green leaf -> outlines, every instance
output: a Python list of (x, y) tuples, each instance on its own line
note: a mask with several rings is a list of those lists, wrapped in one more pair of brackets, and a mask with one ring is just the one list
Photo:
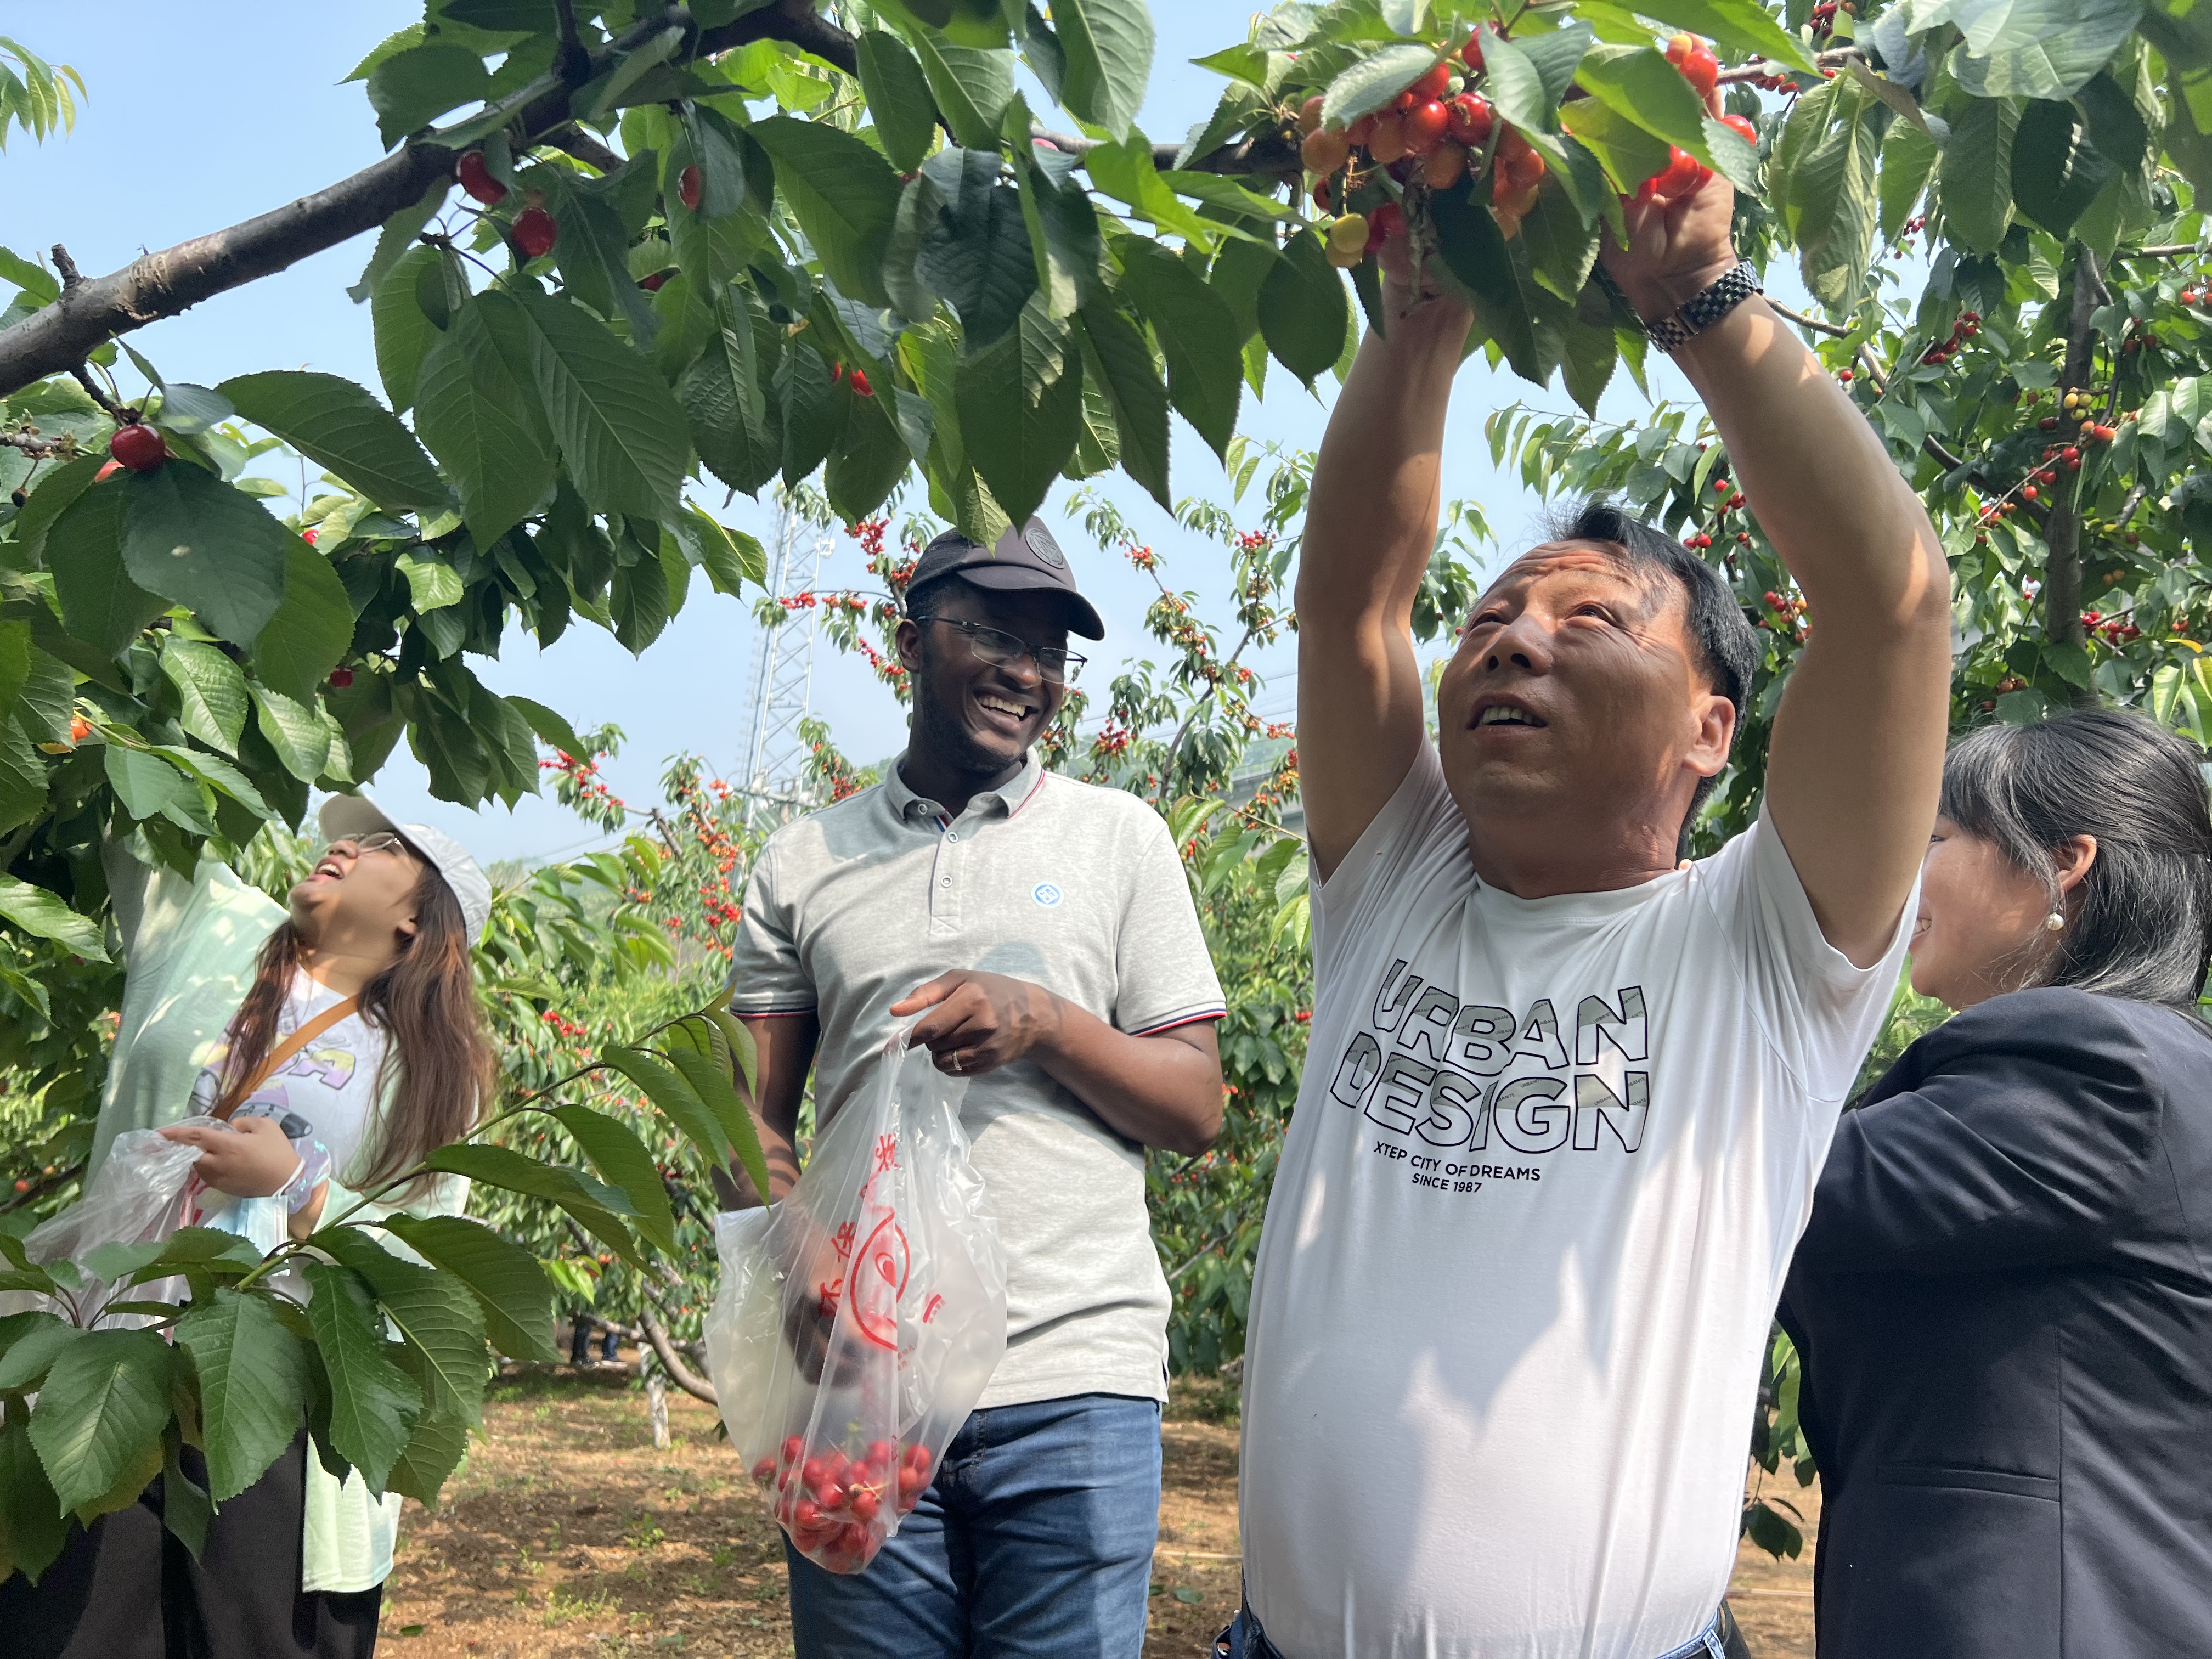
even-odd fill
[(2117, 168), (2091, 144), (2087, 128), (2072, 103), (2038, 100), (2028, 102), (2016, 130), (2012, 155), (2012, 187), (2015, 208), (2022, 217), (2063, 240)]
[(537, 737), (556, 750), (574, 756), (581, 756), (586, 750), (569, 723), (554, 710), (533, 700), (510, 696), (505, 701), (522, 714)]
[(1768, 57), (1807, 74), (1817, 74), (1817, 65), (1796, 35), (1784, 30), (1759, 0), (1661, 0), (1654, 6), (1638, 1), (1635, 9), (1642, 15), (1711, 38), (1717, 44), (1747, 56)]
[(639, 1087), (669, 1122), (704, 1152), (712, 1162), (726, 1162), (732, 1151), (721, 1119), (701, 1097), (687, 1079), (660, 1060), (638, 1049), (612, 1045), (603, 1051), (603, 1059)]
[(742, 289), (726, 289), (715, 301), (716, 328), (679, 383), (678, 395), (690, 435), (704, 465), (726, 485), (750, 495), (773, 477), (781, 462), (781, 432), (758, 377), (752, 322)]
[(57, 1316), (39, 1310), (9, 1316), (10, 1336), (3, 1354), (0, 1352), (0, 1393), (15, 1393), (39, 1389), (55, 1360), (84, 1333), (79, 1328), (62, 1322)]
[(672, 1254), (676, 1250), (675, 1218), (663, 1178), (649, 1151), (634, 1132), (613, 1116), (571, 1103), (549, 1109), (606, 1182), (621, 1190), (635, 1212), (637, 1231), (659, 1248)]
[(2020, 118), (2018, 106), (2002, 99), (1976, 99), (1955, 124), (1938, 168), (1938, 193), (1947, 225), (1960, 241), (1978, 253), (1995, 253), (2002, 241), (2012, 216), (2012, 148)]
[(324, 1227), (311, 1237), (312, 1244), (364, 1279), (407, 1346), (400, 1361), (422, 1389), (425, 1414), (453, 1415), (472, 1428), (480, 1424), (482, 1401), (489, 1367), (483, 1320), (474, 1295), (459, 1279), (405, 1261), (386, 1250), (357, 1226)]
[(1879, 222), (1882, 236), (1893, 241), (1901, 234), (1936, 168), (1939, 152), (1931, 135), (1911, 122), (1893, 122), (1883, 141), (1878, 177)]
[(1632, 195), (1644, 180), (1665, 169), (1669, 161), (1668, 144), (1598, 99), (1591, 98), (1569, 102), (1560, 110), (1559, 119), (1567, 131), (1598, 160), (1615, 192)]
[(12, 1411), (0, 1431), (0, 1570), (13, 1569), (35, 1585), (51, 1564), (58, 1557), (72, 1530), (66, 1509), (58, 1502), (34, 1449), (26, 1423)]
[(1273, 356), (1309, 387), (1316, 377), (1334, 364), (1341, 352), (1350, 319), (1343, 279), (1328, 260), (1318, 238), (1311, 229), (1302, 229), (1289, 240), (1260, 288), (1257, 304), (1261, 330)]
[(474, 1181), (540, 1198), (556, 1204), (591, 1232), (636, 1266), (646, 1266), (635, 1239), (620, 1218), (631, 1213), (632, 1206), (621, 1193), (575, 1170), (540, 1164), (504, 1147), (474, 1144), (453, 1146), (434, 1151), (424, 1160), (430, 1168), (462, 1175)]
[(0, 873), (0, 918), (31, 936), (50, 939), (78, 956), (102, 963), (109, 959), (96, 925), (69, 907), (52, 891)]
[(1682, 74), (1656, 48), (1630, 49), (1601, 44), (1592, 46), (1577, 70), (1576, 82), (1624, 117), (1673, 145), (1680, 146), (1709, 164), (1711, 161), (1705, 129), (1706, 106)]
[(1154, 243), (1127, 236), (1115, 244), (1122, 268), (1121, 289), (1137, 313), (1151, 323), (1167, 361), (1170, 399), (1218, 456), (1224, 455), (1234, 429), (1243, 381), (1235, 320), (1226, 304), (1187, 264)]
[(898, 37), (881, 29), (867, 29), (860, 34), (857, 49), (859, 75), (868, 108), (892, 165), (902, 173), (918, 169), (929, 152), (936, 125), (936, 110), (927, 78), (914, 55)]
[(879, 153), (860, 140), (826, 125), (777, 115), (755, 124), (750, 131), (775, 161), (777, 182), (831, 282), (848, 296), (879, 307), (890, 304), (882, 274), (901, 192), (900, 179)]
[(330, 756), (331, 729), (313, 708), (259, 684), (249, 684), (248, 690), (257, 714), (256, 727), (275, 752), (287, 772), (301, 781), (310, 783), (321, 775)]
[(289, 1446), (299, 1430), (305, 1405), (303, 1361), (296, 1339), (264, 1295), (217, 1286), (210, 1300), (197, 1300), (176, 1323), (175, 1340), (191, 1356), (200, 1382), (200, 1434), (208, 1464), (208, 1492), (218, 1505), (252, 1486)]
[(46, 556), (69, 633), (112, 655), (119, 654), (144, 628), (169, 607), (167, 601), (139, 587), (125, 571), (123, 549), (127, 491), (110, 484), (84, 489), (46, 532)]
[(977, 352), (1007, 335), (1038, 283), (1038, 270), (1018, 188), (999, 181), (1000, 159), (996, 151), (947, 149), (927, 162), (923, 174), (938, 188), (945, 206), (922, 237), (918, 270), (922, 278), (951, 302), (963, 325), (967, 349)]
[(381, 1224), (433, 1264), (459, 1278), (479, 1303), (489, 1339), (498, 1351), (520, 1362), (556, 1363), (560, 1358), (552, 1342), (552, 1287), (536, 1257), (482, 1224), (459, 1217), (439, 1215), (419, 1217), (394, 1215)]
[(659, 558), (641, 558), (632, 564), (616, 568), (611, 586), (608, 603), (618, 642), (635, 655), (642, 653), (665, 629), (673, 613), (667, 571)]
[[(426, 1411), (416, 1424), (404, 1450), (395, 1463), (389, 1478), (389, 1489), (434, 1509), (443, 1484), (460, 1465), (467, 1451), (468, 1424), (453, 1413)], [(422, 1364), (410, 1351), (402, 1350), (403, 1357), (410, 1361), (419, 1376)]]
[(163, 675), (177, 690), (181, 705), (180, 723), (188, 734), (211, 747), (232, 754), (237, 748), (249, 709), (246, 680), (235, 662), (226, 653), (206, 643), (188, 640), (172, 633), (163, 638), (160, 661)]
[[(594, 183), (558, 169), (548, 169), (557, 185), (550, 198), (559, 233), (553, 256), (568, 294), (605, 318), (623, 317), (631, 343), (641, 349), (653, 340), (659, 325), (649, 296), (632, 276), (628, 263), (631, 236), (607, 192), (609, 187), (619, 188), (620, 173)], [(637, 166), (634, 161), (624, 167), (625, 173)]]
[(231, 378), (217, 387), (244, 418), (276, 434), (386, 510), (439, 509), (447, 504), (447, 492), (431, 460), (405, 427), (364, 388), (339, 376), (305, 370), (274, 370)]
[(1972, 8), (1972, 15), (1959, 17), (1966, 36), (1963, 48), (1949, 60), (1960, 88), (1978, 98), (2015, 96), (2048, 100), (2070, 98), (2111, 63), (2145, 13), (2143, 0), (2024, 0), (2021, 3)]
[(1107, 130), (1118, 142), (1127, 139), (1130, 125), (1144, 100), (1154, 52), (1154, 28), (1146, 0), (1056, 0), (1053, 7), (1053, 28), (1064, 54), (1064, 72), (1057, 100), (1079, 118)]
[(526, 291), (518, 301), (529, 325), (531, 365), (560, 453), (585, 501), (601, 511), (659, 519), (673, 513), (690, 459), (689, 438), (683, 413), (665, 382), (603, 324), (572, 302)]
[[(767, 1171), (749, 1112), (737, 1091), (727, 1058), (718, 1060), (711, 1052), (704, 1053), (672, 1042), (666, 1052), (668, 1059), (720, 1122), (730, 1145), (755, 1180), (757, 1191), (767, 1193)], [(703, 1022), (691, 1021), (685, 1027), (696, 1030), (707, 1030)], [(709, 1050), (715, 1047), (709, 1038)]]
[(1325, 93), (1322, 117), (1324, 125), (1346, 126), (1361, 116), (1381, 110), (1439, 60), (1436, 50), (1425, 46), (1393, 44), (1361, 58), (1332, 79)]
[(158, 1334), (145, 1329), (89, 1331), (69, 1346), (50, 1370), (29, 1426), (29, 1437), (62, 1509), (75, 1510), (100, 1499), (151, 1450), (158, 1461), (158, 1438), (170, 1415), (169, 1350)]
[(1018, 152), (1014, 165), (1023, 210), (1037, 267), (1037, 282), (1046, 294), (1051, 315), (1065, 317), (1105, 289), (1103, 252), (1097, 212), (1086, 192), (1072, 183), (1063, 186), (1054, 182), (1048, 168), (1032, 159), (1042, 152), (1036, 146), (1027, 146), (1027, 155)]
[(155, 471), (114, 479), (126, 492), (123, 539), (124, 566), (137, 586), (192, 609), (220, 635), (240, 645), (253, 640), (282, 604), (289, 550), (302, 544), (255, 500), (193, 465), (173, 461)]
[(842, 438), (828, 457), (823, 484), (829, 501), (844, 523), (854, 523), (868, 518), (887, 499), (906, 473), (912, 458), (888, 407), (896, 394), (895, 388), (884, 388), (872, 398), (851, 397), (845, 400), (846, 422)]
[(1823, 304), (1839, 313), (1854, 307), (1872, 265), (1876, 215), (1874, 185), (1878, 157), (1876, 131), (1866, 95), (1855, 85), (1834, 83), (1837, 118), (1790, 169), (1784, 209), (1799, 249), (1801, 270), (1808, 289)]
[(963, 357), (956, 382), (959, 420), (969, 460), (1010, 519), (1019, 524), (1035, 512), (1075, 447), (1082, 414), (1080, 362), (1067, 321), (1048, 316), (1040, 297), (1024, 308), (1013, 331), (993, 347)]
[(395, 212), (384, 224), (370, 259), (359, 280), (347, 290), (349, 297), (357, 304), (370, 301), (398, 261), (416, 242), (416, 239), (442, 206), (452, 182), (442, 173), (431, 183), (418, 201)]
[(1575, 80), (1591, 39), (1588, 26), (1573, 21), (1550, 33), (1507, 40), (1486, 27), (1483, 33), (1486, 83), (1498, 111), (1540, 144), (1556, 120), (1562, 97)]
[(157, 816), (191, 787), (178, 769), (155, 756), (110, 744), (104, 750), (104, 768), (112, 787), (131, 818), (142, 821)]
[[(1571, 303), (1577, 301), (1596, 259), (1601, 230), (1595, 222), (1586, 223), (1562, 191), (1544, 191), (1522, 223), (1522, 237), (1534, 280), (1559, 298)], [(1606, 331), (1609, 351), (1611, 337), (1609, 325)]]
[(304, 1268), (311, 1294), (306, 1312), (323, 1357), (330, 1393), (327, 1435), (333, 1450), (356, 1468), (373, 1492), (385, 1491), (392, 1467), (404, 1449), (423, 1407), (420, 1386), (391, 1358), (382, 1319), (365, 1279), (349, 1268), (312, 1261)]
[(1107, 399), (1115, 423), (1121, 468), (1166, 510), (1173, 510), (1169, 479), (1170, 445), (1167, 392), (1142, 331), (1103, 299), (1085, 305), (1078, 323), (1091, 384), (1099, 388)]
[(374, 348), (379, 374), (393, 411), (404, 411), (414, 404), (422, 361), (441, 333), (416, 301), (414, 289), (426, 270), (435, 268), (441, 261), (438, 249), (417, 244), (399, 258), (375, 288), (370, 302)]
[(693, 104), (687, 107), (687, 130), (700, 172), (700, 217), (709, 220), (720, 220), (745, 208), (750, 191), (750, 176), (759, 154), (745, 131), (708, 106)]
[(450, 110), (486, 97), (489, 76), (480, 57), (463, 47), (446, 43), (432, 43), (410, 48), (382, 60), (370, 75), (367, 89), (369, 101), (378, 115), (380, 135), (387, 150)]
[(161, 1472), (164, 1483), (161, 1518), (163, 1528), (178, 1538), (197, 1562), (204, 1552), (207, 1529), (215, 1510), (208, 1492), (184, 1468), (181, 1456), (183, 1440), (179, 1425), (173, 1422), (163, 1431)]
[(1176, 189), (1158, 173), (1151, 145), (1141, 132), (1133, 130), (1128, 140), (1119, 145), (1103, 143), (1088, 153), (1084, 161), (1092, 185), (1130, 207), (1135, 215), (1201, 247), (1211, 247), (1224, 234), (1221, 223), (1203, 219), (1178, 197)]
[(500, 352), (477, 305), (471, 303), (455, 313), (449, 328), (436, 338), (421, 364), (416, 396), (416, 425), (424, 441), (446, 465), (458, 488), (471, 535), (479, 546), (490, 546), (534, 508), (552, 487), (556, 465), (552, 453), (521, 411), (536, 388), (526, 391)]
[(106, 459), (102, 453), (88, 454), (50, 470), (39, 481), (12, 522), (11, 532), (26, 562), (39, 559), (51, 526), (91, 487)]
[(1462, 189), (1431, 198), (1440, 253), (1446, 272), (1464, 292), (1474, 311), (1477, 327), (1503, 351), (1516, 372), (1540, 386), (1548, 380), (1549, 365), (1545, 362), (1537, 332), (1537, 314), (1544, 298), (1486, 208)]
[(285, 590), (282, 605), (252, 644), (253, 662), (262, 680), (277, 690), (302, 702), (310, 702), (349, 648), (356, 620), (347, 589), (327, 558), (314, 547), (296, 538), (288, 550)]
[(994, 148), (999, 137), (1003, 114), (1013, 94), (1012, 52), (956, 45), (930, 29), (914, 32), (911, 41), (935, 102), (957, 143), (968, 148)]

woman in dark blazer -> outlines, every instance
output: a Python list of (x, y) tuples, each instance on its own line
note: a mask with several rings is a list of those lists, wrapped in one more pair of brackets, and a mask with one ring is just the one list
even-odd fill
[(1820, 1659), (2157, 1659), (2212, 1654), (2212, 1034), (2196, 1012), (2212, 948), (2212, 823), (2197, 749), (2133, 714), (2100, 710), (1973, 734), (1950, 755), (1912, 942), (1912, 983), (1960, 1012), (1915, 1044), (1840, 1123), (1785, 1290), (1781, 1317), (1804, 1362), (1800, 1415), (1823, 1479), (1815, 1601)]

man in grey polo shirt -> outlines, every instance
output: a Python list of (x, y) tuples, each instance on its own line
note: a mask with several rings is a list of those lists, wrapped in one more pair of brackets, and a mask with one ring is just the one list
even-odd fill
[(933, 542), (915, 567), (896, 640), (914, 696), (909, 745), (880, 784), (780, 830), (754, 866), (732, 965), (732, 1006), (760, 1041), (759, 1113), (775, 1198), (798, 1177), (793, 1139), (809, 1066), (824, 1121), (870, 1082), (873, 1056), (902, 1018), (947, 1073), (972, 1078), (963, 1115), (1008, 1255), (1009, 1346), (977, 1410), (951, 1443), (923, 1501), (864, 1574), (835, 1576), (788, 1551), (795, 1644), (803, 1659), (1060, 1654), (1136, 1657), (1141, 1650), (1157, 1523), (1168, 1291), (1148, 1232), (1143, 1148), (1202, 1152), (1219, 1131), (1223, 1092), (1214, 1024), (1224, 1008), (1175, 848), (1160, 817), (1138, 798), (1043, 772), (1030, 749), (1059, 711), (1072, 667), (1067, 633), (1101, 639), (1104, 629), (1044, 526), (1035, 519), (986, 549), (951, 532)]

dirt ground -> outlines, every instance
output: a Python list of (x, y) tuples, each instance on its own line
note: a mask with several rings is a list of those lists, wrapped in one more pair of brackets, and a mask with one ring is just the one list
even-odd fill
[[(620, 1372), (526, 1376), (498, 1385), (486, 1410), (486, 1433), (434, 1516), (410, 1501), (384, 1608), (384, 1650), (399, 1659), (553, 1659), (638, 1652), (787, 1656), (792, 1651), (780, 1538), (756, 1492), (720, 1441), (712, 1410), (671, 1390), (669, 1449), (653, 1448), (642, 1397)], [(1205, 1385), (1179, 1390), (1164, 1424), (1164, 1492), (1147, 1659), (1199, 1659), (1238, 1601), (1234, 1393)], [(1759, 1659), (1812, 1656), (1810, 1555), (1778, 1564), (1744, 1545), (1731, 1597)], [(1814, 1522), (1818, 1487), (1802, 1493), (1784, 1477), (1785, 1494)]]

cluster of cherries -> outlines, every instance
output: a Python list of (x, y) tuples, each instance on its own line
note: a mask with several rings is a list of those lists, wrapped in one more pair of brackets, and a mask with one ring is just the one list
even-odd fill
[(2081, 613), (2081, 620), (2085, 630), (2103, 638), (2108, 644), (2115, 646), (2134, 641), (2141, 636), (2141, 629), (2123, 615), (2108, 616), (2091, 609)]
[(1962, 313), (1954, 321), (1949, 340), (1929, 348), (1919, 360), (1923, 365), (1942, 366), (1979, 331), (1981, 319), (1978, 313), (1969, 310)]
[(858, 1461), (831, 1447), (808, 1448), (798, 1435), (783, 1441), (780, 1460), (762, 1456), (750, 1471), (756, 1484), (778, 1491), (774, 1512), (799, 1549), (833, 1571), (855, 1571), (871, 1561), (889, 1533), (888, 1507), (902, 1516), (914, 1510), (929, 1483), (933, 1459), (927, 1447), (911, 1443), (902, 1451), (887, 1440), (872, 1441)]
[[(1543, 157), (1472, 85), (1485, 69), (1480, 33), (1466, 40), (1454, 54), (1465, 70), (1455, 70), (1451, 55), (1437, 63), (1385, 106), (1343, 126), (1323, 125), (1322, 96), (1309, 97), (1300, 109), (1301, 157), (1307, 172), (1316, 176), (1312, 199), (1324, 212), (1349, 205), (1349, 186), (1357, 180), (1344, 172), (1358, 155), (1403, 185), (1417, 179), (1431, 190), (1449, 189), (1488, 151), (1494, 169), (1490, 205), (1507, 238), (1512, 237), (1534, 206), (1548, 169)], [(1396, 201), (1385, 201), (1366, 213), (1346, 210), (1332, 222), (1325, 241), (1328, 258), (1339, 268), (1357, 265), (1403, 226), (1403, 210)], [(1717, 85), (1719, 65), (1713, 52), (1694, 35), (1680, 33), (1670, 39), (1666, 55), (1703, 99)], [(1668, 167), (1643, 184), (1634, 199), (1674, 198), (1692, 192), (1711, 172), (1680, 148), (1672, 148)], [(1756, 130), (1747, 119), (1733, 114), (1723, 119), (1749, 142), (1756, 143)]]
[(556, 1010), (549, 1008), (541, 1012), (541, 1020), (560, 1036), (573, 1039), (587, 1035), (586, 1028), (568, 1020)]

